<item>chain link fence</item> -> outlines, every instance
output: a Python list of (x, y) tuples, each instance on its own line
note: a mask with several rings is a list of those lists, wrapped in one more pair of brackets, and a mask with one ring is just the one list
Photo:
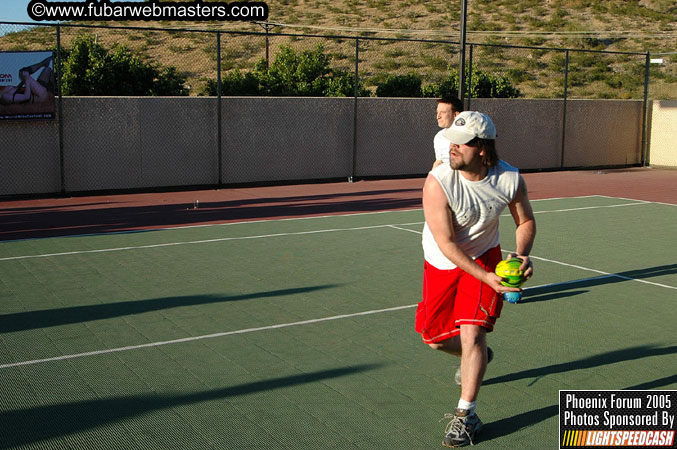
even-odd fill
[[(357, 70), (360, 81), (369, 89), (369, 95), (374, 96), (377, 86), (388, 76), (418, 74), (423, 86), (442, 82), (450, 73), (459, 71), (459, 43), (450, 41), (376, 37), (297, 34), (282, 33), (276, 26), (262, 24), (262, 32), (240, 32), (62, 24), (58, 25), (34, 25), (0, 22), (0, 51), (56, 50), (58, 37), (65, 53), (71, 48), (78, 37), (87, 36), (111, 52), (121, 43), (142, 60), (159, 68), (172, 68), (185, 77), (189, 95), (206, 95), (207, 82), (217, 80), (219, 69), (223, 77), (235, 70), (250, 72), (261, 62), (271, 64), (285, 46), (299, 53), (315, 50), (320, 45), (329, 58), (332, 69), (353, 73)], [(565, 94), (565, 80), (568, 76), (567, 91), (570, 98), (611, 99), (642, 99), (644, 93), (646, 74), (645, 53), (618, 52), (468, 43), (468, 71), (501, 76), (518, 89), (522, 98), (563, 98)], [(677, 54), (668, 54), (662, 58), (665, 63), (651, 65), (652, 97), (668, 100), (677, 98), (675, 87), (677, 83)], [(355, 64), (356, 54), (360, 62)]]
[[(261, 32), (232, 32), (212, 30), (165, 29), (138, 27), (82, 25), (32, 25), (0, 22), (0, 51), (53, 50), (62, 65), (80, 39), (88, 39), (112, 54), (123, 45), (143, 63), (156, 68), (158, 78), (168, 74), (182, 81), (180, 96), (217, 98), (214, 115), (195, 113), (216, 135), (203, 143), (214, 148), (200, 156), (206, 159), (205, 166), (215, 167), (205, 179), (205, 184), (226, 184), (260, 180), (255, 175), (260, 165), (273, 163), (272, 156), (252, 160), (247, 173), (234, 173), (228, 159), (228, 146), (232, 144), (230, 131), (237, 127), (257, 128), (260, 124), (254, 117), (271, 127), (271, 114), (262, 103), (247, 107), (247, 117), (222, 117), (222, 103), (236, 101), (231, 95), (247, 95), (230, 91), (227, 82), (238, 81), (240, 88), (245, 85), (247, 75), (272, 65), (287, 49), (298, 55), (316, 53), (326, 56), (333, 73), (343, 76), (351, 86), (350, 92), (343, 90), (341, 95), (353, 98), (353, 103), (335, 102), (336, 107), (345, 111), (345, 124), (324, 123), (316, 126), (345, 127), (347, 143), (341, 145), (340, 152), (352, 152), (351, 163), (339, 163), (340, 171), (325, 170), (314, 175), (299, 173), (304, 178), (342, 177), (347, 169), (349, 177), (398, 175), (398, 169), (382, 163), (383, 173), (361, 172), (359, 167), (371, 167), (388, 149), (379, 147), (379, 141), (361, 155), (355, 154), (362, 109), (379, 108), (359, 101), (363, 97), (388, 96), (381, 88), (389, 77), (414, 77), (421, 87), (416, 95), (401, 95), (407, 97), (436, 97), (442, 84), (458, 77), (460, 44), (452, 41), (377, 37), (373, 35), (358, 36), (289, 34), (270, 24), (261, 24)], [(677, 54), (665, 55), (666, 65), (649, 65), (649, 54), (469, 43), (467, 47), (466, 106), (471, 109), (476, 97), (488, 97), (482, 83), (509, 87), (517, 98), (564, 100), (561, 115), (562, 154), (560, 168), (568, 167), (564, 156), (568, 101), (592, 99), (631, 100), (647, 102), (650, 95), (666, 99), (677, 98)], [(60, 150), (48, 165), (60, 164), (61, 191), (76, 191), (82, 186), (76, 182), (63, 180), (64, 174), (82, 163), (69, 157), (69, 145), (79, 138), (63, 134), (64, 126), (77, 117), (81, 122), (78, 127), (99, 127), (110, 142), (101, 141), (99, 145), (114, 147), (127, 139), (141, 139), (134, 128), (144, 127), (147, 134), (172, 134), (172, 120), (193, 120), (189, 114), (179, 117), (162, 116), (160, 107), (153, 113), (157, 116), (135, 124), (111, 111), (104, 100), (96, 116), (82, 117), (75, 111), (58, 109), (57, 122), (43, 122), (39, 147)], [(404, 117), (408, 120), (423, 123), (434, 122), (434, 112), (423, 106), (407, 112), (395, 103), (381, 105), (390, 117)], [(142, 154), (119, 158), (107, 158), (108, 166), (96, 168), (113, 179), (123, 164), (134, 165), (143, 162)], [(167, 177), (160, 176), (154, 184), (180, 179), (180, 170), (186, 159), (164, 161)], [(8, 152), (20, 148), (20, 125), (6, 123), (4, 132), (8, 137)], [(118, 84), (112, 83), (96, 93), (99, 97), (129, 95), (120, 92)], [(294, 117), (279, 117), (280, 123), (308, 121), (300, 103)], [(191, 158), (190, 143), (185, 142), (184, 158)], [(164, 95), (156, 90), (134, 96)], [(66, 86), (69, 80), (58, 78), (58, 86)], [(129, 99), (129, 108), (144, 108)], [(308, 134), (317, 133), (317, 128), (309, 127)], [(112, 180), (107, 186), (118, 188)], [(172, 139), (181, 143), (181, 135)], [(138, 147), (142, 142), (129, 143)]]

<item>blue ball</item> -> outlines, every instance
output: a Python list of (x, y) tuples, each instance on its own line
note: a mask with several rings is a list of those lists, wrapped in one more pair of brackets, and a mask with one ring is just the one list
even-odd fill
[(520, 301), (522, 297), (522, 293), (520, 292), (506, 292), (502, 295), (504, 295), (504, 299), (510, 303), (516, 303)]

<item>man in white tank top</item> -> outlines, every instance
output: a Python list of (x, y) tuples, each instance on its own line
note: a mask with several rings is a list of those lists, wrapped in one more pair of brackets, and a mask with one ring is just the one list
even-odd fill
[(444, 445), (456, 447), (471, 444), (482, 423), (475, 412), (476, 400), (488, 361), (494, 354), (486, 345), (486, 333), (492, 331), (502, 308), (502, 293), (521, 289), (503, 286), (494, 271), (496, 265), (502, 258), (499, 242), (498, 220), (507, 206), (516, 224), (516, 252), (507, 256), (516, 256), (523, 259), (522, 267), (528, 279), (533, 273), (533, 266), (528, 256), (534, 241), (536, 230), (534, 217), (524, 180), (517, 169), (498, 159), (495, 148), (496, 130), (491, 118), (479, 112), (467, 111), (459, 114), (443, 135), (450, 140), (449, 163), (437, 165), (427, 177), (423, 191), (423, 203), (425, 222), (422, 239), (425, 261), (424, 265), (423, 296), (416, 313), (416, 329), (429, 346), (461, 358), (460, 374), (461, 394), (456, 411), (448, 416), (451, 420), (445, 431)]

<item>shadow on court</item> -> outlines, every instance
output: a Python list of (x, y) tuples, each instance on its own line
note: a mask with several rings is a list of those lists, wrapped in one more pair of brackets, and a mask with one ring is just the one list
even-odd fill
[(525, 379), (539, 378), (544, 376), (576, 370), (592, 368), (620, 362), (636, 360), (650, 357), (677, 354), (677, 346), (665, 347), (660, 348), (644, 345), (600, 354), (574, 361), (525, 370), (504, 375), (483, 381), (484, 386), (493, 384), (510, 382)]
[(486, 424), (482, 429), (479, 435), (478, 443), (491, 440), (497, 438), (517, 432), (524, 428), (537, 424), (559, 414), (559, 408), (557, 404), (519, 414)]
[(184, 395), (145, 395), (125, 396), (66, 403), (0, 412), (0, 421), (6, 431), (0, 437), (0, 448), (16, 447), (53, 439), (96, 428), (112, 423), (116, 423), (155, 411), (203, 402), (225, 399), (327, 380), (365, 372), (379, 368), (383, 364), (367, 364), (333, 369), (277, 378)]
[(171, 297), (110, 303), (97, 305), (78, 306), (0, 315), (0, 332), (4, 333), (28, 330), (126, 316), (179, 307), (203, 305), (207, 304), (240, 301), (285, 296), (308, 293), (337, 287), (339, 285), (322, 285), (316, 286), (268, 291), (249, 294), (230, 296), (204, 295)]
[(672, 375), (666, 377), (632, 386), (625, 388), (625, 390), (645, 390), (654, 389), (677, 383), (677, 375)]
[(621, 272), (613, 274), (577, 280), (551, 286), (538, 287), (525, 290), (526, 295), (520, 303), (530, 303), (560, 299), (570, 297), (588, 292), (585, 288), (625, 282), (635, 279), (640, 280), (654, 277), (677, 274), (677, 264), (670, 264), (642, 269), (638, 269)]
[[(96, 203), (56, 207), (31, 207), (6, 209), (0, 212), (3, 222), (0, 228), (0, 240), (10, 240), (106, 233), (147, 229), (275, 218), (288, 218), (321, 215), (344, 214), (416, 208), (421, 206), (421, 189), (385, 189), (357, 192), (346, 192), (325, 194), (236, 199), (219, 201), (203, 198), (208, 194), (195, 194), (200, 205), (194, 209), (193, 200), (189, 203), (155, 204), (136, 204), (132, 206), (121, 206), (119, 201), (104, 207)], [(210, 193), (212, 199), (220, 194)]]

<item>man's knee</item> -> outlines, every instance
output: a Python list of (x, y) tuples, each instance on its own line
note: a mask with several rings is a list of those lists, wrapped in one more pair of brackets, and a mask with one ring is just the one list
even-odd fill
[(444, 350), (445, 346), (444, 344), (440, 342), (435, 342), (437, 343), (431, 343), (427, 344), (429, 347), (435, 350)]
[(461, 326), (461, 341), (463, 345), (471, 345), (469, 346), (481, 345), (485, 342), (486, 334), (486, 330), (479, 326), (470, 325)]

